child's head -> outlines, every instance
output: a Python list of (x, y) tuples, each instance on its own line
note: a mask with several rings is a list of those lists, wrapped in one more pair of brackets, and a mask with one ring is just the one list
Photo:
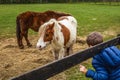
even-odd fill
[(88, 35), (86, 41), (89, 47), (92, 46), (94, 46), (95, 45), (103, 42), (103, 36), (98, 32), (92, 32), (92, 33)]

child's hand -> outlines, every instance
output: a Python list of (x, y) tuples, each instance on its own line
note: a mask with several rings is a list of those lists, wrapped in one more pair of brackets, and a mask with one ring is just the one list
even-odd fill
[(80, 71), (84, 73), (85, 75), (87, 71), (87, 70), (85, 66), (81, 65), (80, 66)]

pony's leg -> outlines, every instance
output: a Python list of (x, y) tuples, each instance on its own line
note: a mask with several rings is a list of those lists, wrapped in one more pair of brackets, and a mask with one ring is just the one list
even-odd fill
[(65, 53), (65, 49), (63, 47), (61, 50), (60, 48), (59, 55), (59, 59), (62, 59), (64, 57)]
[(24, 47), (23, 42), (22, 44), (23, 35), (21, 29), (22, 31), (22, 27), (19, 27), (23, 24), (18, 21), (17, 23), (16, 32), (17, 42), (20, 49), (23, 49)]
[(53, 55), (56, 61), (57, 60), (58, 60), (59, 55), (58, 51), (59, 52), (58, 50), (52, 50)]
[(19, 48), (22, 49), (24, 48), (23, 41), (22, 43), (23, 36), (24, 35), (20, 34), (20, 37), (18, 41)]
[(70, 47), (66, 48), (65, 56), (67, 56), (73, 53), (73, 50), (71, 45)]
[(73, 45), (69, 47), (69, 48), (68, 54), (69, 52), (68, 56), (69, 55), (73, 53), (73, 48), (72, 47)]
[(28, 47), (31, 47), (32, 45), (28, 39), (28, 28), (24, 34), (24, 37), (26, 41)]
[(66, 48), (65, 49), (65, 53), (64, 57), (68, 56), (69, 54), (70, 47)]

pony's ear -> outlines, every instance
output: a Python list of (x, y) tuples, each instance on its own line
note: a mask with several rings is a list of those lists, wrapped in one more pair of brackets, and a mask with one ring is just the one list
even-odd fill
[(54, 21), (51, 25), (51, 28), (52, 30), (55, 24)]
[(52, 32), (54, 32), (54, 28), (55, 22), (53, 22), (51, 28)]
[(55, 24), (55, 22), (53, 22), (52, 25), (53, 27)]

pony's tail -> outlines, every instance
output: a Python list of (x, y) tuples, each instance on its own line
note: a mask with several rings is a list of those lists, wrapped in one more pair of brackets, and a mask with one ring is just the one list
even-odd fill
[(17, 17), (16, 22), (16, 33), (17, 41), (19, 41), (20, 37), (21, 29), (20, 28), (20, 24), (19, 17)]

